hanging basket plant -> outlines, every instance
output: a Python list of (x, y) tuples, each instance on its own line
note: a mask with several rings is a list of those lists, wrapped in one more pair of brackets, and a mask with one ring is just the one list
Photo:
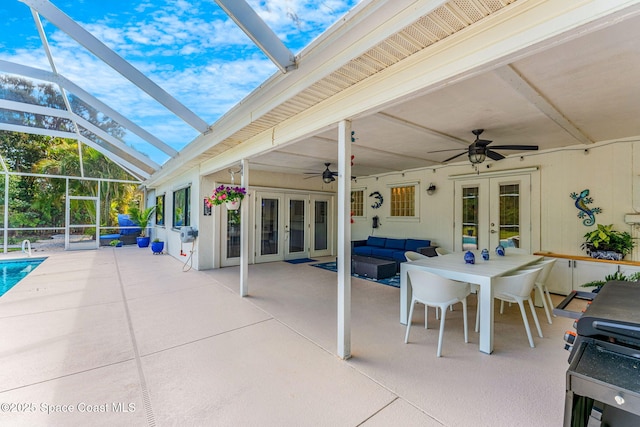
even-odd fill
[(216, 206), (224, 204), (231, 210), (238, 209), (240, 203), (246, 195), (246, 189), (242, 187), (236, 186), (233, 187), (221, 185), (215, 189), (211, 197), (207, 198), (207, 206), (215, 205)]

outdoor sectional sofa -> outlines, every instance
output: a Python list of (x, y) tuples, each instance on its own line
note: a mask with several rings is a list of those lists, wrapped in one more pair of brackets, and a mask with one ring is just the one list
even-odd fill
[(404, 239), (370, 236), (365, 240), (357, 240), (352, 242), (352, 254), (357, 255), (395, 261), (398, 271), (401, 263), (406, 261), (404, 254), (407, 251), (419, 252), (429, 256), (436, 255), (434, 249), (431, 245), (431, 240), (427, 239)]

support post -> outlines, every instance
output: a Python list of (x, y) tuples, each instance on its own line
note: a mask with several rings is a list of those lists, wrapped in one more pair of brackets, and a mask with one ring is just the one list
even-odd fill
[[(248, 295), (248, 274), (249, 252), (249, 208), (250, 204), (249, 199), (249, 195), (247, 194), (243, 200), (240, 207), (241, 221), (240, 234), (241, 232), (240, 263), (240, 294), (243, 298)], [(242, 159), (241, 164), (242, 171), (241, 176), (241, 186), (245, 188), (248, 192), (249, 188), (249, 161), (246, 159)]]
[(350, 222), (351, 180), (351, 122), (344, 120), (339, 123), (338, 130), (338, 248), (338, 293), (337, 300), (338, 328), (337, 335), (338, 339), (337, 348), (338, 356), (343, 359), (349, 359), (351, 355), (351, 226)]

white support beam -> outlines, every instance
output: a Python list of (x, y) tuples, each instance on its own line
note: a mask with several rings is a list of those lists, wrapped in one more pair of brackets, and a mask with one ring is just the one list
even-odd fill
[[(249, 254), (249, 211), (250, 204), (249, 197), (247, 194), (241, 204), (241, 227), (240, 268), (240, 297), (248, 296), (249, 292), (248, 274)], [(249, 188), (249, 162), (246, 158), (241, 161), (242, 175), (241, 173), (241, 186), (248, 190)]]
[(295, 57), (292, 52), (288, 49), (271, 29), (246, 2), (245, 0), (214, 0), (227, 14), (247, 35), (274, 63), (283, 73), (297, 68)]
[(502, 80), (508, 84), (528, 101), (577, 140), (584, 144), (593, 144), (594, 142), (578, 128), (542, 94), (530, 83), (511, 65), (498, 68), (494, 71)]
[(347, 359), (351, 357), (351, 228), (350, 220), (351, 180), (351, 121), (339, 121), (338, 132), (338, 253), (337, 264), (338, 270), (337, 274), (338, 282), (337, 311), (338, 328), (337, 335), (337, 353), (340, 358)]
[(56, 75), (51, 72), (6, 61), (0, 59), (0, 71), (49, 82), (64, 88), (85, 102), (92, 107), (111, 118), (131, 132), (166, 154), (170, 156), (175, 156), (178, 151), (111, 108), (72, 82), (61, 75)]
[(121, 57), (50, 2), (46, 0), (20, 0), (43, 16), (53, 24), (110, 66), (128, 80), (141, 89), (192, 127), (201, 133), (207, 132), (209, 128), (207, 123), (133, 66)]

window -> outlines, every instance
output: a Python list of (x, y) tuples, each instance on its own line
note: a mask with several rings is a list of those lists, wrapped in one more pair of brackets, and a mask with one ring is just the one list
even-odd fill
[(156, 219), (155, 221), (156, 225), (163, 226), (165, 225), (164, 212), (164, 207), (165, 195), (161, 195), (156, 197), (156, 206), (155, 213)]
[(416, 186), (414, 185), (407, 186), (391, 187), (391, 197), (390, 212), (392, 217), (413, 217), (416, 215), (415, 206)]
[(478, 229), (479, 219), (479, 187), (467, 187), (462, 189), (462, 227), (463, 231), (462, 242), (462, 246), (465, 250), (472, 249), (478, 249), (478, 243), (477, 239), (479, 228)]
[(186, 187), (176, 191), (173, 194), (173, 227), (190, 226), (190, 187)]
[(355, 190), (351, 192), (351, 210), (352, 216), (359, 217), (364, 217), (364, 194), (363, 190)]
[(499, 207), (500, 223), (499, 236), (501, 241), (519, 237), (520, 233), (520, 188), (519, 184), (501, 184), (499, 190)]

